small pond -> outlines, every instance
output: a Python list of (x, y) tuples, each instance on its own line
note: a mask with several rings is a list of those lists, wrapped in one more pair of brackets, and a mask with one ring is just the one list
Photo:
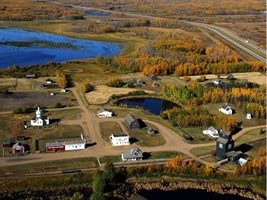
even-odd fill
[(179, 105), (174, 103), (167, 100), (154, 98), (131, 98), (129, 99), (124, 99), (120, 101), (119, 100), (119, 104), (125, 104), (130, 107), (141, 107), (149, 111), (154, 114), (159, 115), (163, 110), (170, 109), (174, 107), (180, 107)]
[(97, 56), (113, 56), (117, 54), (122, 50), (123, 46), (119, 44), (115, 43), (95, 41), (90, 40), (78, 39), (46, 33), (23, 29), (16, 28), (12, 28), (0, 27), (0, 69), (15, 65), (24, 66), (35, 64), (44, 64), (50, 62), (61, 62), (73, 60), (78, 59), (89, 58), (93, 58)]
[(86, 12), (85, 16), (93, 16), (102, 17), (111, 16), (112, 14), (111, 13), (107, 13), (95, 12)]

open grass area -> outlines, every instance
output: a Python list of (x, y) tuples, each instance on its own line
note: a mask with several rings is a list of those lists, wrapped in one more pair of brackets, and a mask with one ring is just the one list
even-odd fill
[(168, 158), (174, 158), (178, 155), (182, 155), (183, 156), (184, 154), (178, 152), (172, 151), (161, 151), (159, 152), (151, 152), (150, 155), (149, 159), (159, 159), (163, 158), (161, 159)]
[[(242, 122), (242, 126), (245, 127), (255, 126), (262, 125), (266, 124), (266, 121), (264, 120), (257, 119), (253, 118), (249, 120), (250, 119), (246, 119), (246, 115), (242, 110), (235, 107), (234, 105), (230, 104), (228, 105), (235, 111), (233, 115), (230, 115), (236, 118), (239, 122)], [(208, 109), (208, 111), (212, 114), (214, 114), (218, 116), (218, 117), (222, 117), (226, 116), (226, 115), (220, 112), (219, 113), (219, 108), (223, 105), (221, 104), (206, 104), (208, 105), (204, 105), (201, 107)]]
[(27, 173), (42, 172), (55, 171), (59, 171), (67, 169), (71, 169), (90, 168), (97, 168), (98, 164), (97, 159), (93, 157), (88, 157), (90, 158), (82, 158), (68, 159), (53, 161), (40, 162), (27, 164), (15, 165), (4, 167), (0, 167), (0, 174), (16, 173), (22, 173), (20, 174)]
[(79, 109), (58, 109), (54, 110), (50, 110), (48, 114), (51, 119), (61, 119), (59, 120), (66, 119), (70, 120), (72, 119), (76, 119), (80, 117), (81, 115), (81, 110)]
[(204, 135), (203, 132), (202, 134), (203, 128), (184, 128), (180, 130), (184, 131), (183, 132), (189, 135), (194, 139), (187, 142), (190, 142), (188, 143), (196, 144), (212, 142), (215, 140), (211, 139), (208, 135)]
[(99, 159), (99, 160), (101, 164), (109, 162), (113, 163), (116, 162), (121, 162), (122, 160), (120, 155), (116, 156), (104, 156), (100, 158)]
[[(133, 130), (128, 130), (129, 134), (133, 141), (137, 142), (135, 143), (141, 146), (153, 147), (163, 145), (165, 144), (165, 140), (164, 139), (159, 132), (159, 134), (152, 135), (148, 134), (147, 129), (148, 131), (148, 127), (154, 127), (148, 124), (146, 125), (148, 126), (141, 129)], [(126, 129), (126, 125), (124, 123), (124, 125)]]
[(203, 147), (199, 147), (191, 149), (190, 152), (196, 156), (200, 156), (208, 154), (210, 154), (212, 150), (216, 150), (216, 145), (214, 144), (213, 146)]
[(109, 136), (113, 134), (119, 134), (123, 133), (123, 132), (119, 124), (115, 122), (102, 122), (98, 125), (100, 125), (100, 132), (102, 137), (106, 142), (110, 142)]
[(260, 134), (260, 130), (262, 129), (255, 129), (250, 131), (249, 131), (244, 134), (235, 140), (235, 146), (240, 145), (244, 143), (248, 143), (254, 141), (262, 139), (266, 139), (266, 133)]

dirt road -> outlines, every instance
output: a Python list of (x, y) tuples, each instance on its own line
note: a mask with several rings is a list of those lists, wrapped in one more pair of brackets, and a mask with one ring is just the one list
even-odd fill
[[(179, 135), (172, 130), (158, 123), (149, 120), (145, 120), (145, 122), (149, 123), (156, 127), (160, 133), (164, 138), (166, 142), (165, 144), (160, 146), (154, 147), (141, 147), (136, 144), (133, 144), (129, 146), (117, 147), (112, 146), (101, 138), (100, 129), (99, 123), (105, 121), (113, 121), (119, 123), (123, 131), (127, 132), (122, 123), (125, 120), (122, 118), (98, 118), (95, 113), (91, 112), (89, 104), (87, 107), (87, 105), (78, 93), (76, 88), (71, 89), (77, 100), (79, 105), (78, 107), (82, 110), (82, 114), (80, 119), (68, 120), (62, 120), (61, 124), (68, 125), (80, 125), (84, 129), (84, 133), (87, 140), (91, 143), (95, 143), (96, 144), (89, 147), (84, 150), (76, 151), (72, 151), (57, 153), (41, 153), (31, 154), (23, 157), (13, 158), (4, 158), (0, 160), (0, 165), (4, 166), (27, 163), (50, 161), (62, 159), (67, 159), (83, 157), (95, 157), (99, 158), (103, 156), (110, 155), (120, 155), (122, 151), (126, 151), (134, 147), (138, 147), (144, 152), (169, 151), (175, 151), (183, 153), (194, 159), (206, 164), (207, 162), (197, 157), (190, 153), (191, 148), (210, 146), (214, 145), (215, 147), (215, 142), (208, 143), (204, 144), (189, 144), (184, 141)], [(255, 127), (249, 127), (245, 128), (236, 135), (235, 134), (234, 139), (238, 138), (246, 132), (253, 129), (257, 128), (266, 127), (264, 126), (259, 126)]]

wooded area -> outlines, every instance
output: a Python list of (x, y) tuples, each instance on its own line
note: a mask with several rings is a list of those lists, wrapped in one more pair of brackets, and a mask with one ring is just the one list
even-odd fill
[(45, 20), (50, 19), (48, 20), (61, 19), (79, 19), (83, 18), (84, 13), (73, 8), (68, 6), (58, 5), (54, 3), (47, 1), (25, 0), (1, 0), (0, 3), (0, 20), (7, 21), (23, 21), (40, 20)]

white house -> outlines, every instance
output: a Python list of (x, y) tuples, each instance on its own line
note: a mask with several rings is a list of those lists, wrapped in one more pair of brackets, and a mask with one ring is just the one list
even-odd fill
[(66, 151), (71, 150), (80, 150), (85, 149), (86, 145), (86, 141), (84, 138), (83, 140), (71, 141), (65, 141), (65, 149)]
[(121, 156), (123, 161), (133, 161), (142, 160), (143, 156), (143, 152), (138, 148), (135, 148), (131, 149), (132, 150), (126, 152), (122, 152)]
[(112, 134), (109, 138), (111, 143), (113, 146), (117, 146), (130, 145), (129, 136), (130, 135), (124, 134)]
[(109, 109), (102, 108), (97, 111), (97, 116), (100, 117), (111, 117), (115, 114), (114, 113), (113, 111)]
[(227, 103), (224, 103), (220, 109), (219, 107), (219, 111), (227, 115), (232, 115), (233, 112), (230, 106), (227, 105)]
[(213, 138), (218, 138), (219, 136), (218, 130), (217, 130), (213, 127), (212, 126), (210, 127), (206, 130), (203, 130), (203, 134), (208, 135)]
[(49, 123), (49, 117), (43, 116), (42, 115), (42, 111), (38, 106), (37, 112), (36, 110), (36, 115), (31, 121), (31, 126), (41, 126), (48, 125)]

